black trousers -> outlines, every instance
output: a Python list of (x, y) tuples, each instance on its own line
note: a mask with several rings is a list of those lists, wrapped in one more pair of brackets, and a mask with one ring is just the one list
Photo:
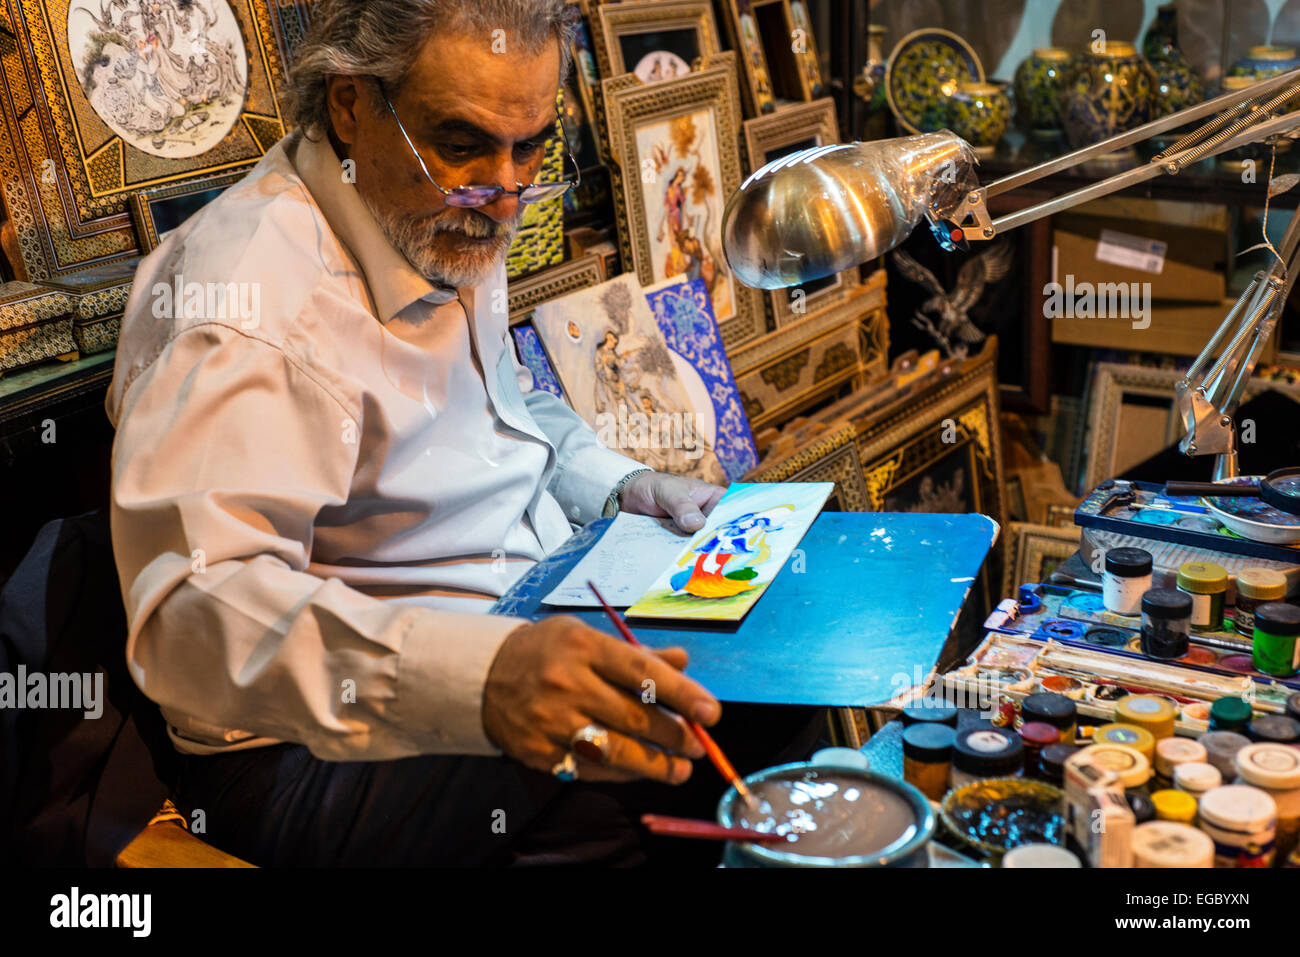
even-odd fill
[[(329, 762), (313, 757), (304, 746), (286, 744), (214, 756), (182, 755), (175, 803), (205, 842), (261, 866), (486, 866), (584, 864), (598, 866), (714, 866), (721, 857), (719, 843), (654, 837), (639, 824), (643, 812), (713, 819), (726, 785), (707, 759), (697, 761), (691, 779), (677, 787), (646, 781), (626, 784), (564, 783), (504, 758), (428, 756), (381, 762)], [(727, 704), (713, 735), (742, 775), (773, 765), (806, 758), (816, 747), (827, 725), (823, 709)]]

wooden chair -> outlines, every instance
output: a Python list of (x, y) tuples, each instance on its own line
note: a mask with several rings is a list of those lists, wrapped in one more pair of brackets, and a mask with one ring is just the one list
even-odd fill
[(256, 866), (212, 847), (190, 833), (186, 826), (184, 817), (177, 811), (171, 801), (166, 801), (163, 807), (140, 833), (118, 854), (115, 863), (118, 868), (252, 868)]

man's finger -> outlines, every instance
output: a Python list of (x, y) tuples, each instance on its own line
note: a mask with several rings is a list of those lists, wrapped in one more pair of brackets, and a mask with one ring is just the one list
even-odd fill
[(676, 647), (661, 649), (651, 649), (652, 653), (656, 655), (676, 669), (683, 672), (689, 664), (689, 655), (684, 648)]
[(659, 501), (659, 505), (671, 516), (678, 527), (685, 531), (695, 531), (704, 525), (705, 518), (699, 507), (686, 490), (665, 492)]
[(658, 747), (694, 758), (705, 758), (703, 746), (680, 718), (667, 712), (656, 703), (656, 699), (643, 691), (639, 698), (630, 696), (596, 675), (588, 673), (583, 689), (586, 695), (582, 707), (598, 724), (609, 730), (647, 741)]
[(706, 486), (711, 491), (704, 502), (700, 503), (700, 509), (705, 515), (709, 514), (726, 492), (725, 488), (717, 486)]
[(628, 644), (612, 639), (601, 643), (591, 662), (592, 668), (610, 683), (638, 694), (652, 693), (656, 702), (692, 720), (708, 725), (716, 723), (721, 713), (721, 706), (713, 696), (697, 682), (689, 678), (658, 657)]

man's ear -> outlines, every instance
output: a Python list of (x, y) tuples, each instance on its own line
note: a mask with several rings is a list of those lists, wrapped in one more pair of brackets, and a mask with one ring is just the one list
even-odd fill
[(364, 94), (361, 88), (362, 78), (354, 76), (332, 75), (326, 79), (326, 100), (333, 132), (340, 141), (350, 146), (357, 141), (357, 116), (359, 111), (364, 108)]

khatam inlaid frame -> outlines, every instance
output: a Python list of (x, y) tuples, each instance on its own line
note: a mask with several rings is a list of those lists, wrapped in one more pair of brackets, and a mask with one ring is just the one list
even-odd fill
[(66, 40), (69, 0), (0, 0), (0, 9), (14, 36), (0, 37), (0, 115), (9, 135), (0, 137), (0, 174), (4, 203), (17, 234), (22, 262), (14, 265), (33, 280), (56, 280), (130, 260), (139, 252), (127, 203), (134, 191), (253, 165), (287, 130), (282, 108), (286, 78), (271, 0), (229, 0), (247, 53), (248, 72), (246, 96), (236, 124), (214, 148), (192, 158), (170, 159), (144, 154), (122, 141), (95, 113), (77, 82)]
[[(840, 139), (834, 100), (830, 98), (824, 98), (808, 103), (791, 104), (779, 111), (744, 121), (743, 126), (747, 161), (746, 172), (751, 174), (766, 164), (768, 152), (812, 140), (816, 147), (838, 143)], [(800, 311), (796, 312), (792, 304), (789, 290), (768, 291), (768, 302), (776, 328), (780, 329), (799, 321), (820, 309), (837, 304), (851, 297), (860, 283), (858, 267), (853, 267), (837, 274), (833, 283), (805, 297)]]
[(508, 300), (509, 324), (513, 326), (527, 320), (539, 305), (576, 291), (593, 287), (603, 282), (599, 255), (590, 254), (574, 260), (550, 267), (508, 283)]
[[(610, 155), (615, 214), (624, 266), (636, 273), (643, 287), (655, 281), (645, 209), (641, 162), (636, 146), (636, 131), (642, 125), (664, 121), (704, 109), (712, 110), (721, 178), (718, 185), (721, 205), (738, 189), (742, 178), (739, 151), (740, 109), (735, 54), (728, 51), (705, 60), (699, 71), (670, 80), (645, 85), (633, 74), (604, 79), (601, 85), (602, 114)], [(718, 325), (727, 353), (765, 333), (763, 291), (747, 287), (732, 274), (736, 305), (735, 315)]]
[(242, 180), (247, 175), (245, 171), (241, 170), (149, 190), (142, 190), (131, 196), (131, 207), (136, 226), (141, 252), (147, 254), (157, 248), (161, 240), (154, 207), (172, 201), (215, 189), (223, 190)]
[(1080, 548), (1080, 528), (1073, 526), (1067, 528), (1023, 522), (1013, 522), (1008, 525), (1006, 535), (1008, 558), (1002, 585), (1002, 595), (1013, 596), (1021, 583), (1044, 583), (1051, 576), (1043, 574), (1044, 565), (1047, 560), (1062, 562), (1070, 557)]
[(667, 31), (694, 30), (701, 60), (717, 54), (721, 49), (717, 27), (710, 0), (643, 0), (635, 3), (601, 4), (595, 8), (595, 15), (591, 24), (597, 64), (602, 78), (616, 77), (630, 72), (634, 67), (624, 62), (620, 40), (623, 36)]

